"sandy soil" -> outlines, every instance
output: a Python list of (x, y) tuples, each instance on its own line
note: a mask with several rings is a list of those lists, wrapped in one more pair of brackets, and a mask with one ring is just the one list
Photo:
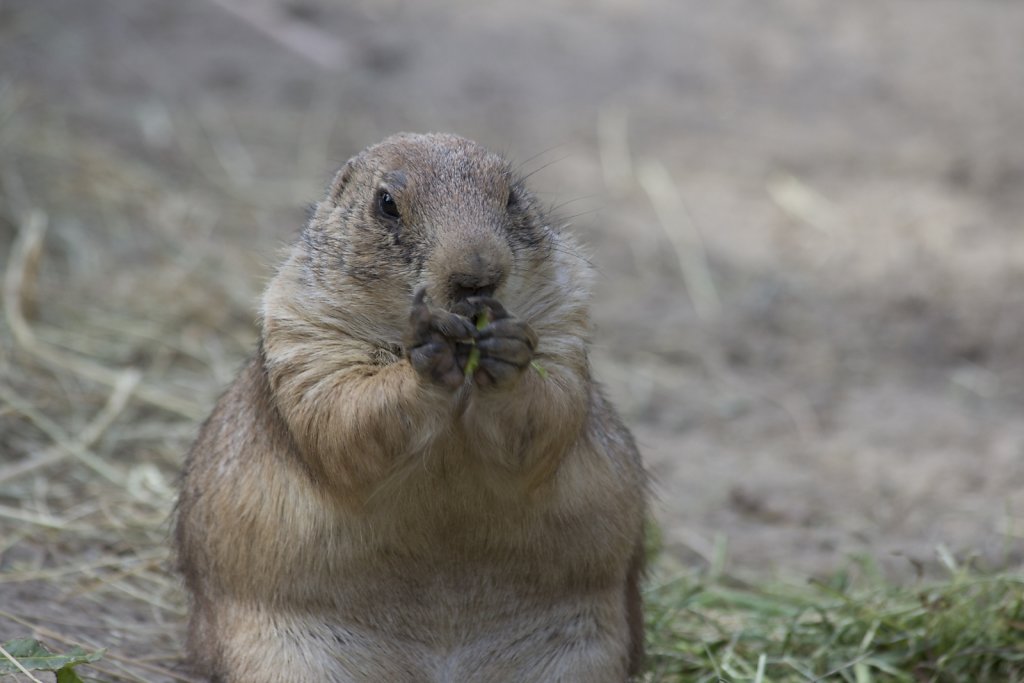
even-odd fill
[[(94, 447), (137, 476), (157, 502), (145, 514), (165, 513), (177, 465), (195, 427), (254, 340), (255, 299), (281, 244), (292, 237), (332, 170), (358, 149), (396, 130), (451, 130), (521, 159), (535, 189), (584, 235), (598, 269), (596, 366), (643, 446), (658, 492), (657, 512), (670, 551), (699, 567), (725, 546), (733, 574), (798, 578), (830, 572), (863, 553), (897, 578), (935, 570), (936, 546), (990, 567), (1024, 560), (1024, 44), (1024, 4), (991, 0), (894, 0), (839, 3), (805, 0), (467, 2), (279, 0), (38, 0), (0, 3), (0, 108), (12, 133), (0, 136), (0, 262), (7, 263), (24, 215), (43, 210), (49, 225), (25, 313), (57, 345), (117, 368), (137, 367), (146, 383), (188, 400), (178, 413), (132, 400)], [(101, 628), (108, 602), (89, 598), (91, 576), (38, 577), (30, 573), (123, 553), (158, 552), (163, 539), (156, 522), (118, 542), (96, 533), (25, 529), (12, 509), (36, 515), (103, 508), (106, 488), (68, 465), (0, 482), (0, 600), (0, 638), (27, 630), (12, 615), (128, 652), (173, 646), (181, 599), (170, 578), (152, 611), (169, 630), (150, 630), (153, 614), (137, 611), (139, 628), (113, 634)], [(65, 378), (16, 343), (3, 322), (1, 379), (59, 428), (75, 434), (106, 401), (88, 377)], [(7, 399), (0, 408), (0, 469), (39, 454), (41, 422)]]

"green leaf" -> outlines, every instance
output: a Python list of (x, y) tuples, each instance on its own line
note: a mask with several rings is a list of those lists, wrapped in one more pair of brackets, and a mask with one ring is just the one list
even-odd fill
[[(480, 359), (480, 352), (474, 340), (469, 340), (473, 346), (470, 350), (464, 371), (464, 375), (467, 379), (471, 379), (479, 365)], [(477, 330), (484, 330), (490, 322), (490, 316), (489, 311), (485, 309), (478, 314), (475, 321), (475, 326)]]
[(537, 361), (531, 361), (530, 365), (540, 376), (543, 379), (547, 379), (548, 375), (547, 369)]
[(471, 379), (479, 365), (480, 359), (480, 353), (479, 348), (474, 345), (470, 350), (464, 372), (464, 376)]
[(70, 665), (61, 668), (56, 673), (56, 683), (85, 683), (78, 675)]
[[(46, 649), (37, 639), (15, 639), (3, 643), (2, 647), (27, 670), (51, 671), (59, 673), (63, 669), (67, 668), (73, 678), (58, 678), (59, 683), (75, 683), (78, 679), (77, 674), (70, 670), (70, 666), (97, 661), (103, 656), (105, 650), (88, 652), (77, 646), (64, 654), (53, 653)], [(0, 657), (0, 675), (21, 672), (12, 662), (5, 657)]]

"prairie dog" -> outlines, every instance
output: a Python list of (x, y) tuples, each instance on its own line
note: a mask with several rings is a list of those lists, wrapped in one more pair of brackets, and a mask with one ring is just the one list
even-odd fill
[(206, 420), (186, 461), (175, 526), (177, 556), (191, 600), (188, 648), (201, 673), (223, 683), (361, 682), (422, 683), (526, 681), (621, 683), (637, 670), (644, 649), (639, 581), (642, 570), (646, 477), (633, 439), (591, 376), (588, 358), (590, 269), (571, 236), (552, 225), (507, 160), (466, 139), (445, 134), (397, 134), (357, 154), (338, 172), (264, 294), (259, 348)]

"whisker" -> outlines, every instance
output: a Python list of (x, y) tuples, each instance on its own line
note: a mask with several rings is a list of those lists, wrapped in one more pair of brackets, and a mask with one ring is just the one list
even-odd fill
[(541, 151), (516, 164), (514, 169), (510, 169), (517, 175), (522, 172), (522, 169), (530, 162), (554, 150), (565, 146), (569, 143), (563, 142), (548, 147)]
[(548, 168), (557, 163), (564, 161), (573, 155), (570, 153), (549, 162), (524, 175), (518, 177), (518, 182), (524, 182), (537, 173)]

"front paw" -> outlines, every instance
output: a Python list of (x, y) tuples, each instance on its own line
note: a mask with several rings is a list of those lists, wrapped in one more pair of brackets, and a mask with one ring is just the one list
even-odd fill
[[(482, 388), (506, 388), (514, 385), (532, 362), (537, 345), (537, 336), (527, 323), (511, 316), (497, 299), (486, 297), (472, 297), (455, 306), (455, 311), (478, 322), (475, 338), (475, 347), (479, 354), (476, 366), (472, 371), (473, 383)], [(465, 369), (468, 358), (460, 346), (458, 360)]]
[(414, 299), (405, 341), (406, 356), (414, 369), (425, 380), (452, 390), (457, 389), (464, 382), (464, 370), (458, 359), (461, 349), (465, 349), (477, 333), (471, 321), (464, 317), (444, 310), (432, 309), (425, 303), (425, 290), (421, 289)]

